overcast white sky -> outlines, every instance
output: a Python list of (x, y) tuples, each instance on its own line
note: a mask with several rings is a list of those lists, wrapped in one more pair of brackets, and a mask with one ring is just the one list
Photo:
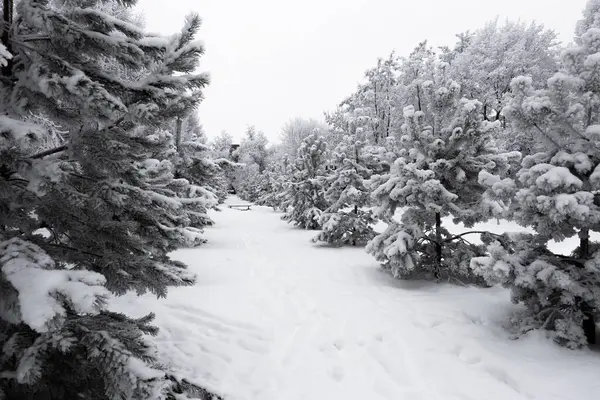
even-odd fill
[(179, 30), (186, 14), (191, 11), (199, 12), (204, 21), (199, 38), (205, 41), (207, 51), (201, 68), (210, 72), (212, 83), (205, 91), (205, 99), (200, 109), (200, 118), (210, 138), (224, 129), (238, 139), (242, 137), (246, 125), (253, 124), (272, 140), (278, 139), (280, 129), (288, 119), (298, 116), (322, 119), (323, 111), (333, 109), (346, 96), (352, 93), (365, 70), (375, 65), (377, 57), (388, 55), (394, 48), (399, 55), (407, 55), (418, 42), (427, 39), (433, 46), (454, 44), (456, 33), (479, 28), (497, 16), (502, 20), (509, 19), (534, 20), (556, 31), (564, 43), (571, 40), (576, 21), (580, 18), (586, 0), (315, 0), (140, 0), (139, 7), (144, 12), (148, 30), (168, 34)]

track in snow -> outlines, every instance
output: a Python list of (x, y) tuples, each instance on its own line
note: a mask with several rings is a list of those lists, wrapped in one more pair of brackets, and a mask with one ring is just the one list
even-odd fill
[(417, 282), (398, 282), (380, 270), (375, 261), (361, 249), (334, 249), (311, 244), (309, 240), (315, 233), (296, 229), (280, 220), (280, 215), (262, 207), (241, 211), (224, 207), (213, 215), (217, 225), (206, 230), (209, 243), (201, 248), (177, 251), (174, 257), (187, 263), (199, 278), (195, 287), (173, 289), (166, 300), (157, 301), (149, 297), (125, 297), (114, 304), (120, 310), (135, 314), (154, 311), (161, 330), (156, 340), (161, 356), (186, 376), (235, 400), (339, 400), (559, 400), (576, 400), (597, 397), (600, 359), (589, 351), (573, 352), (558, 348), (538, 336), (510, 342), (501, 326), (511, 308), (507, 293), (499, 289), (473, 289)]

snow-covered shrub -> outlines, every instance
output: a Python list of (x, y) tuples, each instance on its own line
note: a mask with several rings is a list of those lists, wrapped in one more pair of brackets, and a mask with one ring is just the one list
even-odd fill
[(260, 183), (260, 188), (258, 192), (258, 198), (255, 202), (260, 205), (271, 207), (275, 210), (281, 209), (283, 192), (284, 192), (285, 182), (285, 178), (280, 172), (275, 169), (271, 169), (263, 174), (263, 178)]
[[(193, 126), (199, 122), (190, 123), (189, 121), (196, 121), (195, 117), (188, 117), (187, 129), (181, 133), (179, 141), (176, 140), (174, 153), (172, 158), (175, 169), (175, 174), (176, 178), (184, 178), (194, 185), (205, 188), (207, 200), (213, 196), (216, 203), (222, 203), (228, 195), (227, 191), (228, 187), (227, 181), (224, 176), (225, 169), (229, 167), (230, 161), (226, 159), (218, 158), (212, 158), (215, 156), (211, 152), (202, 131), (197, 129), (191, 129), (190, 125)], [(206, 225), (211, 225), (213, 221), (207, 220)]]
[(293, 165), (293, 172), (289, 181), (286, 185), (285, 197), (284, 201), (287, 205), (286, 214), (281, 218), (305, 229), (321, 229), (320, 219), (322, 212), (328, 207), (324, 195), (325, 173), (323, 169), (326, 161), (326, 145), (323, 137), (314, 132), (303, 140)]
[(236, 152), (239, 159), (240, 167), (236, 169), (233, 178), (232, 184), (237, 195), (244, 200), (252, 202), (258, 201), (265, 193), (269, 188), (269, 182), (266, 176), (267, 169), (271, 161), (272, 155), (272, 150), (269, 146), (268, 140), (263, 132), (256, 130), (253, 126), (249, 126), (246, 131), (246, 135)]
[(290, 157), (286, 154), (279, 153), (275, 155), (274, 161), (270, 164), (263, 180), (260, 192), (260, 196), (255, 204), (271, 207), (277, 211), (284, 211), (288, 210), (290, 199), (286, 197), (286, 193), (291, 176), (293, 172), (293, 168), (290, 161)]
[(354, 140), (347, 135), (336, 149), (333, 155), (335, 169), (332, 175), (327, 178), (327, 190), (325, 194), (325, 199), (330, 205), (323, 213), (320, 220), (323, 229), (313, 240), (314, 242), (321, 241), (337, 245), (364, 245), (375, 236), (372, 226), (375, 222), (370, 211), (366, 211), (362, 208), (367, 204), (370, 194), (365, 181), (370, 177), (371, 171), (364, 165), (362, 154), (364, 143)]

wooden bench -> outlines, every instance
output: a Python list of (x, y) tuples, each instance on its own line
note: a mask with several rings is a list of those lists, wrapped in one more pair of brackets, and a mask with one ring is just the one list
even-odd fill
[(251, 209), (252, 204), (230, 204), (229, 206), (228, 204), (228, 208), (233, 209), (239, 209), (242, 211), (247, 211)]

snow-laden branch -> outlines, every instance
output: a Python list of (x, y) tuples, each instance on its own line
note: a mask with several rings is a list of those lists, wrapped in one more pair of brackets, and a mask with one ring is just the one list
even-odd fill
[(473, 234), (488, 234), (499, 238), (503, 236), (502, 235), (496, 234), (486, 231), (469, 231), (451, 237), (444, 240), (443, 243), (451, 242), (452, 241), (460, 238), (466, 235)]

